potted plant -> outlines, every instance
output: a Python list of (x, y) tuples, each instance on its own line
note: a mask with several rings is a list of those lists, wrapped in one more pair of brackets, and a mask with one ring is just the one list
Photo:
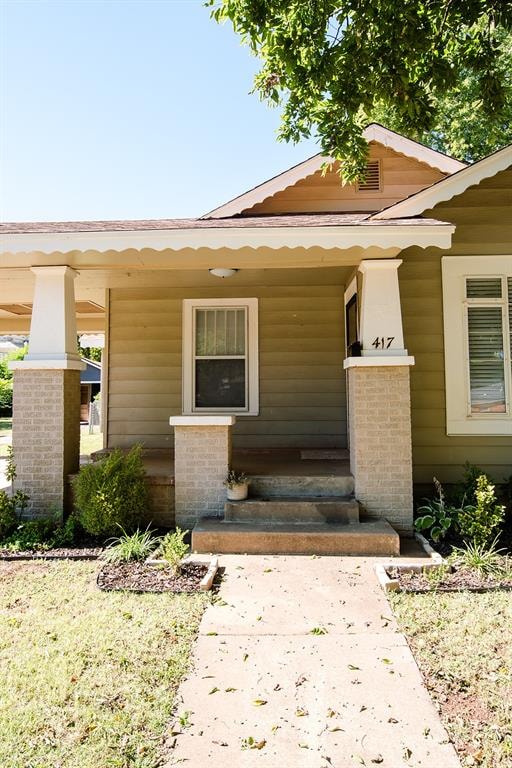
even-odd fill
[(243, 500), (247, 498), (248, 494), (249, 479), (245, 473), (230, 469), (224, 483), (227, 489), (227, 500)]

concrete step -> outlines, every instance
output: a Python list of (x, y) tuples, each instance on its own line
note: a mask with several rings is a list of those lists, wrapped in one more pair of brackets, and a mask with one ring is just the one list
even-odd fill
[(354, 479), (352, 475), (346, 475), (311, 476), (299, 475), (250, 475), (251, 482), (249, 489), (250, 496), (262, 498), (289, 497), (352, 497), (354, 492)]
[(232, 502), (228, 501), (225, 505), (225, 520), (232, 522), (257, 523), (265, 522), (277, 524), (302, 524), (327, 522), (332, 523), (359, 523), (359, 505), (357, 501), (339, 497), (298, 497), (250, 498), (245, 500)]
[(232, 554), (256, 554), (379, 555), (391, 556), (399, 554), (399, 535), (385, 520), (373, 520), (355, 524), (300, 524), (246, 523), (232, 522), (215, 519), (203, 519), (196, 524), (192, 532), (192, 551), (199, 553)]

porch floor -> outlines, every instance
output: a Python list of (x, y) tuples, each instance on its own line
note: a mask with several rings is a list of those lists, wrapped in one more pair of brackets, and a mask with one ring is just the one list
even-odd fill
[[(348, 451), (341, 449), (324, 451), (312, 449), (273, 449), (251, 450), (233, 449), (232, 467), (253, 477), (258, 475), (299, 477), (303, 476), (316, 477), (341, 477), (350, 476), (350, 469)], [(148, 476), (174, 478), (174, 453), (163, 449), (144, 452), (143, 460)], [(314, 454), (317, 458), (311, 458)]]

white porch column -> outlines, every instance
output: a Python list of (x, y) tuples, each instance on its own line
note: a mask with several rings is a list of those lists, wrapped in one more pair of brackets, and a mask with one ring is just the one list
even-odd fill
[(170, 425), (174, 427), (175, 441), (175, 523), (182, 528), (191, 529), (201, 517), (218, 517), (222, 515), (226, 498), (226, 491), (223, 482), (229, 470), (231, 459), (231, 429), (236, 421), (236, 416), (210, 415), (176, 416), (170, 418)]
[(407, 355), (404, 345), (400, 299), (398, 276), (398, 269), (403, 261), (399, 259), (384, 259), (380, 260), (362, 260), (358, 270), (363, 274), (361, 300), (360, 329), (360, 338), (363, 356), (380, 356)]
[(366, 260), (361, 263), (362, 281), (360, 327), (361, 357), (347, 358), (344, 362), (347, 375), (349, 410), (349, 430), (351, 470), (354, 476), (356, 496), (371, 517), (385, 517), (400, 533), (411, 533), (413, 520), (411, 423), (409, 369), (414, 363), (404, 346), (398, 277), (399, 259), (384, 260)]
[(11, 364), (14, 374), (13, 401), (13, 446), (17, 475), (15, 485), (30, 496), (29, 511), (34, 517), (62, 513), (67, 503), (67, 476), (79, 469), (80, 415), (80, 371), (85, 367), (80, 358), (77, 348), (74, 284), (76, 272), (67, 266), (32, 267), (35, 277), (35, 284), (28, 353), (23, 361), (16, 361)]

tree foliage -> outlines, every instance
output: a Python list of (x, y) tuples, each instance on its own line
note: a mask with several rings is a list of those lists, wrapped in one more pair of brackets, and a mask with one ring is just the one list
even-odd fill
[[(512, 19), (512, 0), (369, 0), (208, 0), (214, 20), (231, 22), (235, 31), (263, 63), (253, 85), (262, 98), (282, 108), (279, 139), (295, 142), (317, 134), (323, 154), (344, 162), (341, 169), (345, 181), (352, 181), (363, 173), (368, 147), (361, 133), (369, 121), (378, 120), (413, 138), (426, 138), (431, 144), (472, 159), (494, 148), (491, 143), (512, 141), (510, 66)], [(471, 128), (475, 123), (480, 127), (473, 141)], [(452, 127), (452, 113), (458, 125)]]

